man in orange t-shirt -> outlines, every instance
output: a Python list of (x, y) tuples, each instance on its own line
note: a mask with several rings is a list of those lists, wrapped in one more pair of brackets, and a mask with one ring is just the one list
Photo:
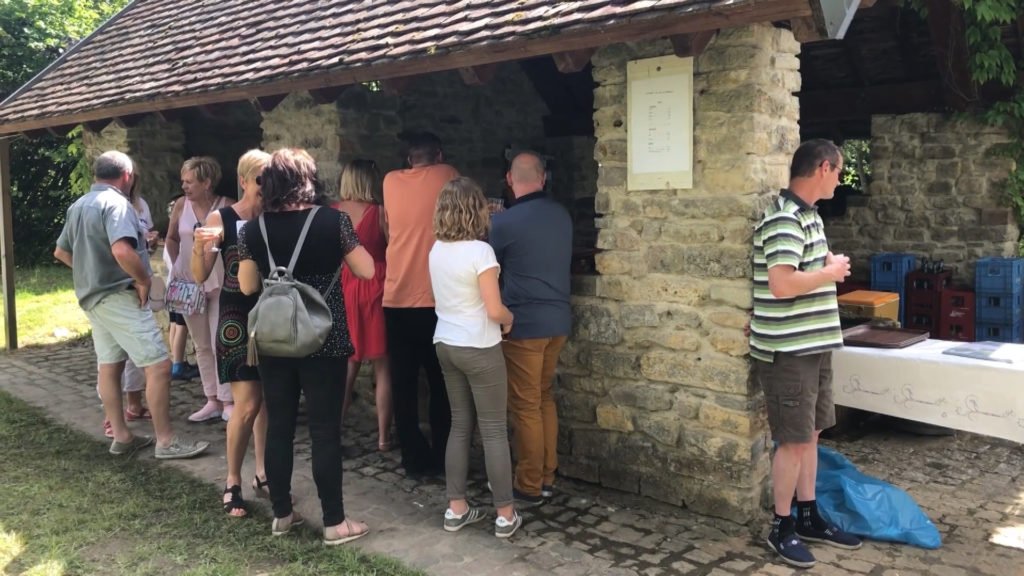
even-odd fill
[[(407, 158), (410, 168), (389, 172), (383, 180), (384, 209), (388, 239), (386, 276), (383, 299), (392, 382), (395, 419), (402, 456), (402, 464), (408, 474), (443, 474), (446, 444), (451, 424), (451, 413), (442, 373), (432, 342), (437, 321), (428, 267), (428, 254), (434, 242), (433, 217), (437, 200), (443, 186), (460, 174), (444, 162), (440, 139), (433, 134), (423, 133), (410, 138)], [(418, 378), (421, 365), (425, 369), (429, 383), (431, 439), (429, 444), (419, 428)]]

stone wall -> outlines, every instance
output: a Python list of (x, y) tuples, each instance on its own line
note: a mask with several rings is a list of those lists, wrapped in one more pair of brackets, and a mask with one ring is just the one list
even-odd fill
[(150, 206), (156, 228), (163, 235), (166, 231), (168, 223), (167, 203), (180, 192), (180, 167), (184, 160), (185, 136), (182, 126), (177, 122), (167, 122), (154, 115), (148, 115), (136, 125), (128, 127), (116, 122), (110, 124), (99, 134), (87, 130), (83, 130), (83, 143), (87, 160), (91, 162), (104, 151), (115, 149), (127, 153), (135, 161), (139, 178), (138, 191)]
[(612, 45), (594, 55), (596, 158), (600, 165), (596, 203), (598, 236), (597, 275), (574, 278), (574, 332), (562, 357), (560, 405), (562, 410), (561, 473), (688, 507), (699, 512), (744, 521), (752, 517), (765, 499), (769, 460), (762, 396), (749, 379), (748, 345), (742, 331), (751, 305), (751, 231), (767, 199), (788, 181), (788, 159), (799, 143), (797, 91), (799, 87), (798, 44), (790, 32), (763, 25), (721, 31), (694, 65), (695, 106), (694, 189), (685, 190), (626, 191), (626, 61), (673, 53), (668, 42)]
[(306, 149), (316, 160), (320, 178), (328, 195), (336, 197), (341, 168), (344, 163), (358, 157), (375, 160), (383, 173), (398, 167), (397, 155), (401, 145), (396, 136), (401, 126), (397, 114), (397, 101), (394, 96), (378, 91), (372, 91), (360, 84), (348, 88), (334, 103), (317, 104), (307, 92), (293, 93), (271, 111), (263, 115), (263, 149), (270, 151), (283, 147), (297, 147)]
[[(505, 189), (504, 177), (506, 170), (504, 151), (507, 146), (545, 150), (543, 117), (548, 114), (547, 108), (517, 64), (507, 63), (499, 65), (493, 79), (482, 85), (467, 85), (457, 72), (443, 72), (415, 78), (401, 94), (399, 111), (404, 131), (428, 130), (435, 133), (442, 139), (448, 161), (463, 174), (477, 180), (488, 196), (499, 197)], [(567, 160), (559, 165), (572, 166)]]
[(944, 260), (946, 266), (956, 266), (956, 281), (973, 287), (974, 263), (979, 257), (1016, 255), (1019, 229), (1005, 195), (1005, 181), (1013, 166), (1012, 160), (995, 155), (999, 147), (1011, 139), (1004, 130), (936, 114), (912, 114), (899, 116), (877, 116), (872, 119), (871, 159), (872, 177), (865, 196), (849, 198), (846, 216), (826, 221), (826, 229), (832, 249), (850, 256), (854, 264), (854, 278), (863, 281), (870, 280), (870, 255), (879, 252), (910, 252), (918, 256)]

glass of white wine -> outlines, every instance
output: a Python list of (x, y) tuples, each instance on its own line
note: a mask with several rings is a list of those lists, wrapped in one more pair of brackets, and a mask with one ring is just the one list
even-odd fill
[(205, 248), (207, 252), (215, 253), (220, 251), (219, 244), (222, 240), (224, 231), (223, 226), (205, 226), (197, 228), (196, 233), (199, 238), (203, 240), (205, 244)]

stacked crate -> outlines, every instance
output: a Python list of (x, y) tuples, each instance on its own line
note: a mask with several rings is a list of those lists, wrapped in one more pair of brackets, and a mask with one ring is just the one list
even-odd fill
[(915, 255), (903, 253), (881, 253), (871, 256), (871, 290), (898, 293), (900, 297), (900, 320), (903, 325), (907, 325), (905, 299), (905, 282), (907, 274), (916, 269), (917, 261)]
[(943, 293), (952, 285), (952, 271), (928, 272), (918, 270), (907, 273), (905, 283), (905, 290), (901, 298), (905, 298), (903, 326), (907, 328), (926, 330), (934, 337), (939, 337), (939, 328), (941, 324), (941, 306)]
[(976, 270), (976, 340), (981, 341), (986, 340), (1019, 343), (1024, 342), (1024, 323), (1022, 301), (1024, 297), (1024, 258), (984, 258), (977, 261)]
[(976, 338), (976, 301), (974, 291), (950, 289), (942, 291), (940, 298), (940, 315), (937, 338), (945, 340), (973, 342)]

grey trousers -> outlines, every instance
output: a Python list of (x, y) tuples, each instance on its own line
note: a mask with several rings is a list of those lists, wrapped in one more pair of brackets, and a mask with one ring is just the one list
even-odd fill
[(472, 433), (475, 423), (479, 425), (483, 443), (487, 476), (491, 485), (495, 508), (510, 505), (513, 501), (511, 458), (507, 432), (507, 374), (503, 352), (500, 344), (484, 349), (452, 346), (438, 342), (436, 346), (438, 359), (443, 371), (451, 409), (452, 423), (445, 456), (447, 498), (452, 499), (465, 499)]

